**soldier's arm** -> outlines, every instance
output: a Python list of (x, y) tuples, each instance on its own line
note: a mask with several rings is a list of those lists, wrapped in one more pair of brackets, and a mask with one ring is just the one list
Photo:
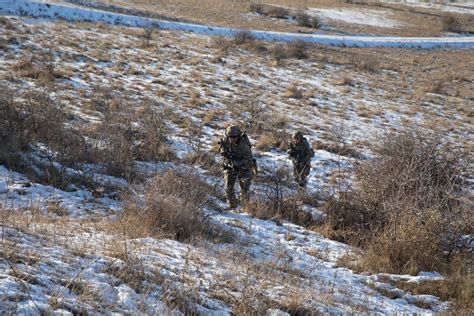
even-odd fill
[(219, 147), (219, 151), (220, 155), (225, 157), (226, 155), (227, 157), (227, 150), (228, 152), (227, 146), (228, 146), (226, 142), (225, 143), (225, 139), (221, 139), (218, 141)]
[(306, 163), (312, 160), (310, 159), (315, 156), (314, 150), (312, 148), (307, 140), (305, 140), (305, 154), (303, 159), (305, 163)]
[(250, 166), (251, 163), (253, 158), (250, 142), (249, 144), (245, 144), (245, 145), (241, 147), (241, 157), (243, 157), (239, 160), (235, 161), (235, 165), (238, 167), (246, 166)]

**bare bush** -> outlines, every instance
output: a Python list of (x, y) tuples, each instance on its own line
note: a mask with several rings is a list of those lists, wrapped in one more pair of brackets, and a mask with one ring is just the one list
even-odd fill
[(254, 13), (264, 14), (264, 6), (262, 4), (256, 3), (250, 3), (249, 10), (250, 8), (250, 12), (256, 12)]
[(23, 150), (26, 150), (30, 140), (26, 137), (24, 129), (24, 121), (18, 106), (14, 101), (13, 95), (13, 91), (2, 85), (0, 88), (0, 163), (9, 164), (14, 160), (17, 153)]
[(198, 239), (203, 237), (216, 238), (221, 234), (205, 215), (203, 211), (205, 207), (209, 206), (209, 194), (213, 193), (213, 187), (201, 180), (198, 175), (191, 172), (169, 171), (165, 173), (156, 175), (143, 193), (143, 197), (133, 196), (129, 197), (122, 216), (122, 223), (130, 237), (157, 236), (167, 236), (181, 241)]
[(316, 29), (320, 27), (320, 22), (317, 16), (311, 16), (303, 11), (298, 11), (295, 17), (296, 21), (299, 26), (307, 27)]
[(112, 109), (108, 109), (104, 114), (105, 116), (95, 135), (99, 144), (96, 150), (96, 160), (104, 165), (108, 174), (131, 180), (135, 177), (136, 173), (134, 169), (135, 161), (140, 159), (150, 161), (169, 161), (175, 159), (175, 154), (169, 147), (166, 142), (168, 134), (167, 122), (171, 114), (169, 109), (153, 102), (149, 100), (145, 101), (142, 107), (135, 109), (125, 98)]
[(134, 167), (136, 157), (137, 157), (134, 140), (135, 140), (137, 131), (132, 127), (134, 112), (130, 109), (124, 107), (117, 111), (107, 112), (99, 128), (96, 136), (100, 142), (97, 151), (97, 161), (105, 166), (107, 173), (116, 176), (131, 180), (134, 176), (135, 172)]
[(330, 199), (325, 206), (329, 219), (340, 238), (361, 244), (369, 250), (366, 262), (372, 269), (389, 271), (397, 273), (404, 272), (414, 273), (422, 269), (445, 271), (452, 258), (463, 253), (458, 244), (462, 236), (472, 233), (473, 221), (469, 214), (467, 203), (462, 197), (465, 184), (463, 177), (466, 169), (467, 157), (461, 149), (433, 132), (416, 129), (387, 134), (382, 143), (374, 148), (377, 157), (361, 164), (356, 170), (357, 188), (346, 192), (341, 192), (337, 198)]
[(150, 42), (153, 38), (153, 35), (155, 31), (156, 27), (157, 26), (152, 25), (148, 25), (143, 28), (143, 32), (142, 36), (143, 44), (144, 47), (150, 47)]
[(148, 99), (136, 116), (136, 119), (140, 126), (140, 130), (137, 134), (136, 146), (137, 158), (150, 161), (170, 161), (175, 159), (176, 157), (174, 153), (167, 144), (167, 139), (170, 133), (169, 129), (167, 125), (172, 116), (172, 112), (170, 108), (163, 106)]
[(277, 65), (279, 65), (283, 64), (283, 62), (288, 56), (287, 57), (287, 52), (285, 48), (282, 44), (275, 44), (269, 49), (270, 54), (275, 61)]
[[(24, 171), (40, 182), (50, 184), (59, 187), (66, 187), (70, 180), (64, 168), (89, 160), (87, 148), (83, 137), (65, 126), (66, 116), (62, 110), (60, 104), (49, 97), (46, 92), (39, 92), (31, 91), (22, 95), (23, 101), (15, 101), (14, 92), (5, 87), (0, 94), (0, 138), (2, 139), (0, 161), (15, 169)], [(41, 161), (26, 161), (23, 154), (33, 152), (41, 157)]]
[(443, 16), (442, 20), (444, 32), (445, 31), (458, 33), (463, 31), (462, 24), (457, 16), (452, 14), (448, 14), (444, 16)]
[(252, 43), (254, 40), (254, 38), (250, 31), (246, 30), (241, 30), (234, 33), (234, 42), (236, 45), (240, 45)]
[(353, 62), (356, 69), (360, 71), (369, 72), (376, 72), (379, 70), (380, 66), (379, 62), (376, 59), (372, 58), (360, 57), (355, 59)]
[[(225, 37), (221, 36), (216, 36), (218, 37), (214, 37), (212, 41), (212, 46), (218, 49), (223, 54), (228, 54), (234, 45), (234, 41)], [(221, 62), (222, 60), (218, 61)]]
[(213, 155), (206, 149), (204, 141), (204, 126), (203, 122), (197, 123), (195, 122), (190, 124), (189, 129), (187, 133), (187, 137), (188, 143), (192, 149), (192, 153), (188, 154), (185, 158), (186, 162), (194, 165), (198, 165), (204, 167), (208, 169), (216, 166), (215, 160)]
[(276, 220), (285, 219), (302, 226), (309, 227), (315, 223), (312, 217), (309, 213), (303, 211), (301, 207), (303, 202), (308, 200), (304, 193), (294, 194), (288, 189), (292, 182), (289, 169), (286, 165), (282, 167), (262, 170), (263, 175), (258, 183), (261, 187), (259, 194), (249, 208), (249, 212), (255, 216), (262, 219), (272, 219)]
[(304, 59), (308, 57), (307, 51), (308, 47), (307, 43), (301, 40), (296, 40), (289, 43), (288, 42), (287, 49), (287, 56), (291, 58), (302, 59)]
[(292, 83), (287, 89), (284, 94), (285, 97), (290, 98), (300, 99), (303, 98), (303, 93), (301, 89), (299, 88), (297, 83)]
[(267, 10), (267, 14), (272, 17), (277, 18), (284, 18), (288, 16), (289, 14), (289, 12), (287, 8), (278, 6), (270, 6)]
[(18, 76), (30, 78), (39, 80), (40, 83), (47, 84), (51, 83), (55, 78), (60, 78), (61, 76), (60, 72), (57, 71), (54, 61), (54, 56), (48, 52), (44, 52), (33, 56), (29, 55), (25, 55), (19, 62), (12, 66), (12, 68)]

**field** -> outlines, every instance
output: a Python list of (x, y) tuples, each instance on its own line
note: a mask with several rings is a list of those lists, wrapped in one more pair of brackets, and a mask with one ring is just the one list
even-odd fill
[[(243, 31), (230, 38), (154, 28), (136, 28), (90, 21), (69, 21), (5, 14), (0, 17), (0, 208), (1, 212), (0, 311), (7, 314), (68, 313), (172, 314), (305, 315), (324, 313), (472, 313), (472, 217), (474, 89), (474, 60), (471, 48), (459, 49), (354, 48), (317, 45), (297, 41), (285, 43), (256, 40)], [(289, 32), (311, 32), (316, 30), (266, 11), (282, 5), (294, 15), (316, 7), (327, 16), (320, 17), (324, 34), (370, 34), (407, 36), (439, 36), (453, 33), (446, 29), (446, 16), (454, 17), (466, 35), (471, 31), (473, 14), (383, 3), (358, 4), (315, 1), (266, 1), (261, 14), (247, 1), (101, 1), (111, 13), (125, 7), (127, 13), (219, 26)], [(245, 209), (227, 210), (217, 142), (232, 123), (241, 126), (249, 136), (260, 169), (252, 184), (252, 205)], [(307, 191), (303, 195), (296, 190), (286, 149), (290, 133), (301, 129), (315, 150)], [(349, 23), (330, 14), (346, 10), (376, 16), (383, 11), (385, 25)], [(387, 28), (388, 17), (396, 26)]]

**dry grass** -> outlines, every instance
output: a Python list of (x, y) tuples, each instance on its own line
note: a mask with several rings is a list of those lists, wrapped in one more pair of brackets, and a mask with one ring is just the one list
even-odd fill
[(397, 134), (390, 134), (376, 150), (378, 158), (360, 165), (357, 171), (357, 188), (351, 191), (341, 192), (338, 199), (332, 199), (324, 206), (335, 231), (340, 233), (340, 238), (365, 246), (369, 250), (365, 260), (368, 265), (373, 265), (373, 269), (401, 273), (415, 273), (421, 270), (447, 270), (452, 256), (464, 251), (458, 244), (462, 235), (466, 234), (472, 224), (467, 218), (467, 206), (460, 195), (464, 181), (460, 176), (465, 168), (465, 156), (460, 149), (430, 134), (425, 134), (419, 131), (414, 131)]
[(296, 83), (291, 84), (284, 93), (283, 96), (288, 98), (301, 99), (303, 98), (303, 91), (300, 89), (298, 84)]
[(286, 50), (287, 54), (288, 57), (293, 58), (300, 59), (304, 59), (308, 57), (308, 52), (309, 44), (306, 43), (300, 40), (297, 40), (292, 42), (288, 43)]
[(303, 11), (298, 11), (298, 12), (295, 17), (296, 21), (299, 26), (307, 27), (316, 29), (320, 28), (321, 24), (318, 17), (309, 15)]
[(190, 172), (169, 171), (165, 173), (157, 175), (147, 187), (142, 198), (131, 194), (126, 200), (126, 204), (118, 230), (124, 229), (127, 235), (133, 238), (148, 236), (165, 236), (184, 241), (193, 240), (205, 237), (211, 239), (229, 239), (228, 235), (213, 225), (209, 218), (204, 213), (203, 209), (210, 204), (209, 195), (215, 190), (198, 176)]
[[(163, 16), (173, 19), (179, 19), (206, 24), (239, 28), (246, 28), (279, 31), (289, 31), (293, 32), (304, 31), (306, 26), (302, 27), (296, 24), (290, 24), (275, 17), (294, 16), (304, 8), (329, 8), (362, 10), (367, 9), (388, 12), (390, 18), (395, 19), (403, 23), (403, 27), (393, 29), (335, 22), (331, 22), (331, 26), (350, 32), (356, 33), (407, 36), (439, 36), (443, 30), (442, 21), (443, 11), (404, 6), (402, 4), (382, 3), (375, 1), (357, 1), (357, 3), (349, 3), (345, 1), (299, 0), (292, 1), (286, 0), (266, 0), (255, 2), (246, 1), (229, 3), (224, 0), (205, 0), (197, 2), (192, 0), (180, 0), (176, 1), (166, 0), (155, 3), (136, 0), (132, 2), (115, 1), (114, 4), (140, 10), (148, 15), (152, 12), (156, 15)], [(462, 15), (455, 15), (461, 20), (463, 25), (472, 31), (472, 20)], [(256, 12), (260, 14), (249, 19), (240, 18), (250, 12)]]

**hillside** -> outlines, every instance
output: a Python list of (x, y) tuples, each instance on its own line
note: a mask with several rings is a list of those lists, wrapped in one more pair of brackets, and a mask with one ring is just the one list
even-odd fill
[[(108, 13), (77, 4), (50, 0), (38, 18), (30, 1), (17, 1), (28, 6), (19, 11), (8, 6), (0, 8), (0, 117), (0, 207), (1, 211), (0, 310), (3, 314), (180, 314), (307, 315), (326, 313), (429, 314), (439, 312), (470, 311), (472, 294), (472, 122), (474, 106), (472, 36), (443, 37), (444, 47), (430, 50), (399, 47), (334, 47), (294, 41), (298, 34), (285, 32), (291, 41), (263, 41), (244, 32), (222, 34), (189, 32), (174, 28), (161, 29), (152, 24), (130, 26), (105, 22)], [(450, 239), (443, 231), (430, 231), (431, 237), (403, 235), (407, 251), (414, 254), (398, 268), (380, 248), (366, 246), (370, 230), (339, 230), (344, 220), (338, 217), (354, 187), (369, 187), (370, 181), (360, 177), (360, 168), (378, 160), (393, 134), (413, 131), (414, 139), (420, 131), (440, 142), (431, 149), (435, 161), (438, 148), (454, 148), (442, 153), (443, 175), (449, 173), (447, 199), (441, 183), (419, 199), (433, 204), (416, 203), (415, 214), (423, 218), (413, 226), (421, 232), (439, 219), (437, 211), (449, 200), (449, 226), (456, 238), (439, 257), (427, 257), (435, 234)], [(253, 204), (247, 209), (227, 210), (217, 142), (230, 124), (240, 124), (250, 138), (259, 169), (251, 187)], [(290, 133), (301, 129), (315, 150), (306, 194), (297, 193), (286, 148)], [(171, 22), (172, 11), (167, 5), (162, 11), (149, 11), (172, 23), (199, 22), (180, 11)], [(83, 10), (91, 10), (90, 21), (72, 21)], [(286, 31), (269, 25), (265, 32)], [(142, 16), (129, 15), (133, 21), (144, 21)], [(55, 19), (64, 13), (72, 20)], [(451, 165), (458, 157), (463, 166)], [(238, 27), (231, 21), (221, 27)], [(347, 215), (360, 211), (350, 208)], [(416, 178), (425, 179), (421, 171)]]

